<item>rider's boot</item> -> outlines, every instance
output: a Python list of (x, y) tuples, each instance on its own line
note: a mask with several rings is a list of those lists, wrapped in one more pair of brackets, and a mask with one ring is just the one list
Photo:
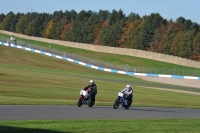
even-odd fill
[(95, 97), (91, 97), (91, 100), (94, 104), (95, 102)]
[(95, 104), (95, 98), (94, 96), (93, 101)]
[(130, 107), (132, 103), (132, 101), (129, 101), (128, 104)]

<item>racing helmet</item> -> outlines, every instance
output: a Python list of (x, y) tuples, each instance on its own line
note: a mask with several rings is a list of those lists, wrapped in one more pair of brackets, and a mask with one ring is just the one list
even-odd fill
[(127, 90), (130, 90), (131, 89), (131, 85), (129, 84), (127, 84), (126, 87)]
[(93, 85), (94, 84), (94, 80), (92, 79), (89, 81), (90, 85)]

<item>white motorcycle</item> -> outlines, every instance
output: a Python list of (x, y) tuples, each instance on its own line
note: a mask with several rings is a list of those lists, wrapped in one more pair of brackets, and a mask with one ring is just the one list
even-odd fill
[(93, 106), (95, 102), (94, 101), (93, 102), (91, 98), (91, 94), (90, 90), (86, 90), (82, 89), (80, 92), (80, 96), (78, 100), (78, 104), (77, 102), (78, 107), (80, 107), (84, 104), (89, 105), (87, 106), (92, 107)]
[(118, 94), (118, 96), (113, 105), (113, 108), (116, 109), (121, 105), (121, 107), (126, 108), (124, 109), (129, 109), (131, 105), (128, 104), (129, 100), (128, 101), (128, 97), (126, 93), (122, 91), (119, 91)]

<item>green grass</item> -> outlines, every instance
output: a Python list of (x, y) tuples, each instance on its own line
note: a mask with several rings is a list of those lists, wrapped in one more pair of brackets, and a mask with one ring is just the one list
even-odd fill
[[(157, 90), (150, 89), (149, 86), (166, 88), (173, 89), (185, 89), (191, 92), (191, 90), (186, 87), (149, 82), (136, 78), (130, 76), (101, 71), (89, 68), (65, 61), (46, 56), (40, 54), (34, 53), (19, 49), (4, 46), (0, 46), (0, 89), (0, 104), (4, 105), (8, 104), (13, 105), (76, 105), (77, 100), (79, 96), (79, 92), (83, 87), (87, 85), (90, 79), (94, 79), (98, 87), (98, 92), (96, 105), (105, 105), (112, 106), (113, 103), (117, 96), (117, 92), (123, 88), (126, 83), (131, 83), (134, 89), (134, 99), (133, 106), (142, 106), (165, 107), (196, 108), (200, 108), (200, 99), (198, 95), (185, 94), (173, 92), (169, 92)], [(196, 88), (195, 87), (193, 91), (200, 92), (200, 89)]]
[(200, 128), (199, 123), (200, 123), (200, 119), (119, 119), (110, 120), (106, 119), (102, 120), (100, 119), (96, 119), (94, 120), (41, 120), (19, 121), (0, 121), (0, 132), (5, 133), (60, 133), (72, 133), (72, 132), (76, 133), (80, 132), (85, 133), (124, 133), (128, 132), (151, 133), (189, 133), (187, 132), (194, 133), (198, 133), (200, 132)]
[[(150, 89), (149, 86), (156, 87), (200, 92), (200, 89), (194, 88), (149, 82), (133, 77), (112, 73), (100, 71), (92, 69), (65, 61), (42, 55), (14, 48), (4, 46), (0, 46), (0, 105), (76, 105), (80, 89), (87, 85), (90, 78), (94, 79), (98, 87), (98, 94), (96, 100), (95, 106), (112, 106), (113, 103), (117, 96), (117, 92), (124, 87), (126, 83), (131, 83), (134, 90), (133, 106), (169, 107), (190, 108), (200, 108), (200, 97), (196, 95), (186, 94)], [(157, 133), (178, 133), (176, 132), (186, 133), (191, 132), (196, 133), (200, 132), (200, 126), (199, 128), (200, 119), (115, 119), (111, 120), (105, 119), (98, 119), (88, 120), (85, 119), (81, 120), (48, 120), (4, 121), (0, 121), (0, 132), (3, 133), (43, 133), (86, 132), (88, 133), (93, 132), (97, 133), (108, 132), (112, 133), (117, 132), (137, 132), (144, 133), (148, 132)], [(93, 57), (95, 59), (113, 63), (114, 64), (132, 63), (132, 65), (136, 64), (141, 66), (170, 67), (193, 69), (186, 67), (144, 59), (126, 56), (97, 53), (90, 51), (66, 47), (52, 44), (57, 49), (89, 57)], [(25, 40), (43, 46), (49, 46), (49, 44), (35, 41)], [(1, 36), (7, 36), (1, 34)]]

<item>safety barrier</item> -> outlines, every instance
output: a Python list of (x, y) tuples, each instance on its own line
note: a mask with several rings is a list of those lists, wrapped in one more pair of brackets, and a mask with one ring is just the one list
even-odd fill
[(21, 49), (26, 50), (32, 52), (38, 53), (44, 55), (45, 55), (59, 59), (60, 59), (71, 62), (87, 67), (103, 71), (115, 73), (128, 75), (131, 76), (140, 76), (157, 77), (171, 78), (186, 79), (191, 79), (200, 80), (200, 77), (187, 76), (171, 75), (156, 74), (144, 73), (140, 73), (132, 72), (122, 71), (114, 69), (105, 68), (97, 66), (82, 62), (82, 61), (75, 60), (70, 58), (65, 57), (54, 54), (53, 54), (43, 51), (31, 48), (23, 47), (25, 46), (20, 46), (15, 44), (11, 44), (3, 42), (0, 42), (1, 45), (6, 46), (10, 46), (12, 47)]

